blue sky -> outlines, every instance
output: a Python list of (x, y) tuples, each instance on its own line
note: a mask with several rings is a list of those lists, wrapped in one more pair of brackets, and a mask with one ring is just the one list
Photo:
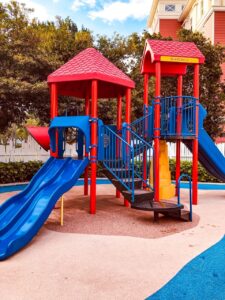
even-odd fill
[[(147, 18), (151, 7), (152, 0), (118, 0), (116, 1), (108, 0), (34, 0), (18, 0), (18, 2), (25, 3), (27, 6), (35, 9), (34, 16), (42, 20), (54, 20), (54, 16), (58, 15), (64, 17), (64, 18), (68, 16), (77, 24), (79, 28), (83, 25), (91, 30), (96, 34), (105, 34), (110, 36), (116, 31), (123, 35), (127, 35), (133, 32), (142, 32), (146, 27)], [(10, 0), (4, 0), (0, 2), (7, 2)]]

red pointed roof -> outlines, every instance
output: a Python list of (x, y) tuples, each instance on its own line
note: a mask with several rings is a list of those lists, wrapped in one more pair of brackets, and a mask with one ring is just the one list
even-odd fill
[(180, 74), (184, 75), (186, 73), (186, 69), (187, 65), (199, 63), (200, 64), (204, 63), (205, 59), (204, 55), (201, 52), (193, 42), (164, 41), (162, 40), (152, 40), (148, 39), (146, 42), (142, 61), (141, 68), (141, 73), (149, 73), (154, 74), (155, 70), (154, 63), (157, 61), (161, 61), (161, 71), (162, 75), (176, 75)]
[(100, 52), (93, 48), (88, 48), (81, 52), (65, 64), (48, 76), (48, 83), (59, 83), (59, 93), (66, 95), (70, 95), (80, 97), (85, 97), (86, 89), (90, 87), (90, 80), (96, 79), (102, 81), (99, 85), (99, 97), (110, 97), (117, 96), (120, 89), (124, 95), (125, 91), (124, 87), (125, 88), (135, 88), (135, 83), (131, 79), (100, 53)]
[(204, 63), (204, 57), (200, 50), (197, 47), (193, 42), (188, 42), (168, 41), (156, 40), (152, 40), (148, 39), (147, 42), (152, 52), (152, 58), (155, 60), (160, 60), (161, 55), (162, 56), (180, 57), (191, 58), (198, 58), (200, 63)]

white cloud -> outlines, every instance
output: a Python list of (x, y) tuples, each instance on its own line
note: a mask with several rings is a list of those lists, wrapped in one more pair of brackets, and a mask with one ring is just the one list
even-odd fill
[(110, 3), (106, 3), (104, 4), (102, 9), (98, 10), (93, 10), (89, 12), (89, 14), (90, 18), (94, 20), (94, 19), (99, 18), (106, 22), (121, 21), (121, 22), (127, 20), (128, 18), (132, 18), (137, 20), (141, 20), (146, 18), (148, 15), (151, 7), (152, 1), (140, 0), (129, 0), (128, 2), (116, 1), (114, 1)]
[[(35, 2), (36, 1), (30, 0), (17, 0), (17, 2), (25, 4), (27, 8), (31, 8), (34, 9), (34, 12), (30, 14), (32, 18), (36, 18), (40, 20), (41, 21), (52, 20), (55, 18), (51, 15), (50, 15), (46, 7), (45, 6)], [(11, 1), (9, 0), (4, 0), (1, 2), (5, 3), (9, 3)]]
[(77, 11), (78, 10), (82, 7), (84, 6), (93, 7), (96, 5), (96, 0), (74, 0), (74, 1), (71, 8), (72, 8), (73, 11)]

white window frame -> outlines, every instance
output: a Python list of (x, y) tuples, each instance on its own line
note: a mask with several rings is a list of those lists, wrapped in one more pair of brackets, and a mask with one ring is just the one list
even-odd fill
[(174, 4), (165, 4), (165, 11), (168, 12), (175, 12), (176, 10), (176, 5)]

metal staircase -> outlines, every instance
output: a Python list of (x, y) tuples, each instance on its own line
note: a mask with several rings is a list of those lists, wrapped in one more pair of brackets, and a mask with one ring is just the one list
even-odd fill
[[(157, 221), (159, 214), (170, 217), (179, 219), (185, 221), (191, 221), (191, 212), (184, 211), (184, 207), (181, 203), (179, 198), (177, 203), (167, 201), (154, 202), (154, 189), (150, 184), (150, 166), (153, 161), (153, 142), (154, 134), (153, 130), (154, 126), (154, 118), (153, 113), (155, 104), (153, 100), (153, 106), (148, 106), (144, 108), (144, 116), (130, 124), (123, 123), (122, 132), (117, 132), (116, 126), (105, 126), (101, 120), (99, 123), (99, 150), (98, 157), (104, 174), (131, 204), (131, 208), (141, 210), (150, 211), (154, 212), (154, 220)], [(195, 111), (196, 107), (194, 98), (190, 97), (183, 97), (183, 106), (179, 109), (175, 106), (177, 97), (169, 97), (165, 98), (161, 98), (161, 138), (171, 140), (176, 139), (176, 125), (177, 115), (180, 114), (182, 118), (182, 124), (180, 136), (177, 138), (192, 138), (195, 134)]]
[(154, 197), (153, 188), (149, 185), (148, 175), (146, 180), (143, 175), (145, 174), (149, 174), (149, 162), (147, 165), (145, 171), (143, 165), (143, 156), (146, 152), (150, 163), (150, 160), (152, 155), (152, 145), (139, 136), (128, 126), (124, 123), (123, 127), (122, 134), (118, 134), (111, 128), (109, 126), (101, 125), (100, 132), (100, 138), (101, 142), (99, 144), (101, 155), (102, 172), (107, 176), (114, 185), (132, 205), (135, 204), (145, 202), (145, 201), (152, 202)]

